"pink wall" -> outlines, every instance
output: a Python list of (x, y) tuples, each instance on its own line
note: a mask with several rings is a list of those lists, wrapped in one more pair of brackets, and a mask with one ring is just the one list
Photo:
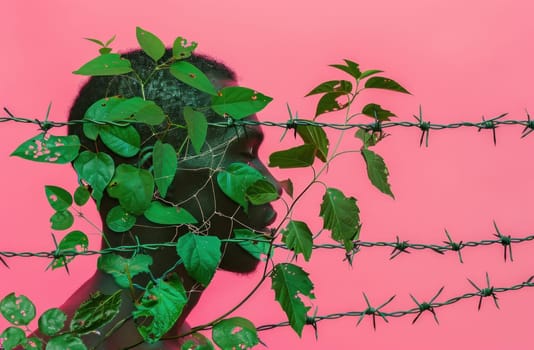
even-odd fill
[[(316, 100), (301, 97), (319, 82), (344, 77), (326, 65), (348, 58), (360, 63), (362, 67), (382, 69), (413, 93), (402, 97), (388, 92), (374, 95), (377, 102), (399, 114), (401, 120), (411, 120), (421, 103), (427, 119), (437, 123), (476, 121), (508, 111), (511, 119), (523, 119), (525, 108), (534, 111), (532, 99), (534, 32), (532, 1), (458, 1), (398, 0), (312, 2), (308, 1), (163, 1), (145, 2), (92, 0), (87, 2), (51, 1), (10, 2), (1, 9), (0, 103), (19, 116), (42, 118), (49, 102), (53, 102), (51, 119), (64, 120), (71, 102), (84, 79), (69, 73), (96, 53), (94, 45), (81, 39), (87, 37), (106, 39), (116, 33), (115, 47), (124, 50), (135, 46), (135, 25), (156, 33), (169, 44), (177, 34), (199, 42), (199, 51), (222, 59), (239, 73), (240, 82), (276, 98), (259, 117), (264, 120), (286, 121), (286, 101), (303, 116), (310, 118)], [(336, 163), (324, 181), (358, 198), (363, 223), (362, 240), (394, 240), (396, 235), (411, 242), (440, 243), (445, 239), (444, 227), (459, 241), (492, 239), (494, 219), (505, 234), (524, 237), (533, 231), (534, 219), (531, 208), (534, 189), (530, 182), (534, 169), (530, 151), (534, 145), (534, 135), (520, 141), (520, 127), (498, 128), (497, 147), (493, 145), (490, 131), (469, 130), (432, 132), (429, 149), (418, 147), (418, 130), (398, 129), (376, 149), (388, 163), (395, 201), (373, 189), (364, 175), (363, 163), (358, 155), (348, 155)], [(482, 285), (487, 271), (496, 286), (509, 286), (525, 280), (532, 274), (532, 242), (514, 246), (514, 263), (502, 261), (502, 246), (464, 250), (464, 265), (452, 254), (441, 256), (431, 252), (413, 252), (389, 261), (389, 248), (369, 248), (358, 254), (352, 269), (343, 264), (340, 252), (316, 252), (312, 263), (303, 266), (312, 273), (319, 315), (365, 308), (362, 290), (378, 305), (395, 293), (397, 297), (388, 310), (413, 308), (410, 292), (420, 301), (429, 300), (441, 286), (446, 286), (439, 301), (474, 290), (465, 278)], [(357, 347), (431, 349), (469, 348), (486, 349), (526, 349), (530, 339), (534, 289), (500, 294), (500, 312), (488, 298), (478, 313), (475, 298), (438, 310), (439, 327), (427, 313), (413, 326), (410, 318), (392, 319), (388, 325), (380, 319), (375, 332), (367, 319), (356, 329), (356, 318), (320, 322), (318, 342), (310, 329), (300, 339), (287, 328), (261, 333), (261, 339), (272, 349), (351, 349)], [(47, 166), (8, 157), (17, 145), (36, 133), (36, 127), (2, 123), (0, 157), (3, 173), (0, 185), (0, 211), (5, 224), (0, 239), (0, 250), (52, 250), (48, 218), (51, 213), (42, 189), (44, 184), (75, 186), (75, 176), (68, 166)], [(38, 259), (8, 259), (11, 269), (0, 268), (0, 297), (14, 290), (35, 300), (40, 312), (61, 302), (92, 273), (94, 258), (79, 258), (71, 267), (69, 277), (64, 271), (42, 272), (49, 261)], [(190, 320), (195, 323), (209, 320), (234, 304), (254, 284), (258, 276), (243, 277), (220, 273)], [(247, 316), (258, 325), (284, 320), (267, 285), (237, 315)], [(316, 219), (322, 189), (315, 188), (295, 216), (318, 231), (321, 223)], [(278, 149), (281, 130), (266, 130), (267, 138), (261, 153), (265, 159), (271, 151)], [(281, 180), (294, 173), (274, 170)], [(290, 259), (283, 253), (277, 253), (278, 262)], [(99, 237), (91, 233), (94, 243)], [(325, 115), (324, 121), (335, 120)]]

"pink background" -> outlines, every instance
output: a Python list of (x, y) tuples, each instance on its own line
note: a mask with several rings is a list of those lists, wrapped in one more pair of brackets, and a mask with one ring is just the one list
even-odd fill
[[(479, 121), (508, 111), (512, 119), (525, 119), (525, 107), (534, 112), (532, 89), (534, 70), (532, 63), (534, 24), (531, 17), (534, 7), (532, 1), (430, 1), (426, 0), (326, 1), (158, 1), (144, 2), (95, 0), (82, 2), (60, 0), (52, 2), (33, 1), (5, 2), (1, 7), (0, 105), (9, 107), (17, 116), (43, 118), (49, 101), (53, 102), (51, 120), (65, 120), (71, 102), (84, 79), (69, 73), (96, 54), (96, 47), (82, 37), (106, 39), (116, 34), (115, 48), (123, 51), (136, 46), (135, 29), (136, 24), (160, 36), (168, 45), (178, 35), (200, 42), (199, 51), (219, 58), (238, 71), (240, 83), (274, 97), (275, 101), (258, 116), (263, 120), (286, 121), (286, 101), (303, 117), (312, 118), (316, 99), (302, 97), (319, 82), (345, 77), (326, 65), (348, 58), (360, 63), (363, 69), (380, 68), (411, 91), (413, 96), (385, 92), (372, 95), (374, 101), (400, 115), (399, 120), (411, 120), (421, 103), (427, 120), (437, 123)], [(475, 128), (430, 133), (430, 148), (418, 148), (419, 131), (397, 128), (377, 149), (389, 167), (396, 201), (376, 191), (366, 179), (362, 158), (352, 153), (338, 160), (324, 181), (358, 199), (363, 226), (361, 239), (369, 241), (393, 241), (397, 235), (411, 242), (442, 243), (445, 227), (457, 241), (492, 239), (494, 219), (503, 233), (518, 237), (532, 233), (534, 187), (530, 182), (534, 169), (530, 151), (534, 145), (534, 135), (520, 141), (520, 127), (498, 128), (497, 147), (493, 146), (490, 130), (477, 133)], [(438, 302), (473, 290), (466, 277), (483, 286), (486, 271), (496, 286), (507, 286), (522, 282), (532, 274), (532, 242), (513, 246), (515, 262), (503, 262), (501, 246), (464, 250), (464, 265), (451, 253), (441, 256), (427, 251), (404, 254), (390, 262), (387, 248), (366, 249), (356, 256), (353, 269), (343, 263), (341, 251), (315, 251), (312, 263), (303, 265), (315, 283), (315, 306), (321, 314), (365, 309), (362, 290), (376, 306), (395, 294), (397, 299), (384, 310), (405, 310), (414, 306), (408, 294), (427, 302), (441, 286), (446, 286)], [(499, 295), (501, 310), (497, 310), (490, 299), (484, 300), (481, 312), (476, 312), (477, 297), (437, 310), (441, 325), (437, 326), (429, 313), (412, 326), (412, 317), (391, 320), (387, 325), (380, 318), (375, 332), (368, 318), (357, 328), (355, 317), (319, 323), (319, 341), (315, 340), (312, 329), (306, 329), (301, 340), (287, 327), (259, 334), (270, 349), (350, 349), (358, 347), (414, 349), (504, 349), (529, 349), (534, 290), (524, 290)], [(0, 210), (4, 224), (0, 240), (0, 250), (37, 251), (53, 249), (48, 220), (52, 212), (45, 199), (43, 187), (46, 183), (74, 189), (76, 180), (69, 166), (48, 166), (8, 157), (18, 144), (37, 133), (36, 127), (7, 123), (0, 125), (2, 180), (0, 184)], [(91, 274), (95, 259), (84, 257), (72, 263), (70, 276), (62, 270), (43, 273), (47, 259), (9, 259), (10, 270), (0, 267), (0, 297), (12, 291), (35, 300), (39, 313), (62, 302)], [(258, 275), (243, 277), (220, 272), (190, 319), (193, 325), (210, 320), (233, 305), (257, 282)], [(268, 284), (235, 315), (246, 316), (258, 325), (284, 321)], [(307, 221), (316, 233), (322, 225), (317, 218), (322, 188), (318, 185), (308, 196), (293, 218)], [(269, 129), (261, 154), (265, 160), (279, 146), (280, 129)], [(310, 170), (291, 172), (272, 170), (280, 180), (290, 176), (311, 177)], [(79, 225), (91, 236), (93, 249), (99, 239), (92, 228)], [(279, 251), (276, 261), (288, 261), (291, 256)], [(348, 133), (347, 147), (359, 146)], [(325, 115), (323, 121), (340, 120), (334, 116)], [(96, 221), (94, 212), (86, 213)]]

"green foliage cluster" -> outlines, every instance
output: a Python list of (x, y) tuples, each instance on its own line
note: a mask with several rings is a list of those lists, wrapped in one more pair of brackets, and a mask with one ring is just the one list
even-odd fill
[[(104, 152), (81, 151), (78, 136), (53, 136), (46, 130), (21, 144), (11, 155), (34, 161), (61, 164), (73, 162), (80, 184), (73, 194), (58, 186), (45, 186), (45, 194), (54, 212), (50, 219), (52, 230), (69, 230), (74, 223), (73, 205), (83, 206), (91, 196), (99, 206), (105, 192), (120, 204), (110, 210), (104, 222), (114, 232), (126, 232), (136, 225), (137, 217), (143, 216), (152, 223), (164, 225), (196, 225), (199, 220), (185, 209), (163, 202), (177, 170), (177, 163), (187, 142), (198, 155), (205, 144), (209, 124), (201, 106), (186, 106), (183, 113), (186, 125), (172, 125), (162, 109), (154, 101), (146, 100), (143, 88), (142, 95), (130, 98), (115, 96), (94, 102), (84, 115), (83, 134), (91, 140), (99, 140), (115, 154), (125, 158), (136, 156), (153, 162), (149, 170), (130, 164), (115, 164), (112, 156)], [(38, 319), (39, 332), (50, 338), (25, 337), (25, 329), (36, 316), (35, 306), (27, 297), (10, 294), (0, 301), (0, 312), (12, 325), (0, 334), (4, 349), (13, 349), (20, 345), (25, 349), (86, 349), (81, 337), (111, 322), (118, 323), (117, 316), (121, 303), (120, 290), (112, 295), (96, 293), (78, 307), (70, 323), (66, 325), (67, 315), (57, 308), (46, 310)], [(283, 168), (314, 167), (314, 176), (301, 193), (295, 194), (290, 179), (280, 183), (293, 201), (271, 241), (248, 229), (235, 229), (233, 238), (255, 258), (270, 260), (273, 248), (272, 241), (279, 236), (296, 257), (300, 255), (307, 261), (311, 259), (314, 236), (305, 222), (291, 219), (292, 210), (306, 191), (314, 184), (338, 155), (339, 139), (332, 148), (329, 138), (321, 127), (300, 124), (294, 129), (302, 142), (294, 147), (272, 153), (269, 158), (269, 166)], [(138, 288), (131, 282), (134, 276), (145, 273), (152, 277), (144, 288), (131, 317), (148, 321), (138, 323), (138, 331), (146, 343), (154, 343), (161, 339), (176, 322), (187, 302), (187, 292), (177, 275), (153, 277), (149, 270), (153, 262), (150, 256), (137, 253), (128, 258), (112, 253), (99, 256), (98, 269), (112, 276), (120, 288)], [(235, 86), (216, 89), (204, 73), (184, 59), (190, 56), (197, 45), (179, 37), (173, 43), (171, 60), (161, 61), (166, 47), (156, 35), (138, 27), (136, 33), (140, 47), (156, 64), (155, 70), (166, 69), (178, 80), (211, 96), (210, 108), (222, 118), (243, 119), (263, 109), (273, 99), (250, 88)], [(320, 95), (313, 121), (327, 113), (345, 110), (345, 123), (358, 116), (368, 116), (380, 123), (396, 115), (377, 104), (366, 104), (358, 114), (350, 112), (356, 98), (365, 89), (383, 89), (404, 93), (409, 92), (391, 79), (379, 76), (380, 70), (360, 71), (358, 63), (346, 59), (343, 63), (331, 66), (349, 75), (351, 80), (332, 80), (320, 84), (309, 92), (307, 96)], [(311, 306), (306, 306), (306, 300), (314, 298), (312, 281), (302, 268), (292, 263), (278, 263), (269, 271), (266, 267), (264, 278), (270, 278), (276, 298), (296, 333), (301, 335)], [(279, 199), (275, 185), (271, 183), (255, 168), (245, 163), (237, 162), (217, 171), (216, 181), (221, 190), (247, 212), (250, 205), (260, 205)], [(333, 187), (326, 187), (320, 208), (324, 230), (330, 231), (333, 240), (342, 244), (349, 256), (359, 235), (361, 224), (356, 199)], [(178, 238), (175, 247), (180, 260), (190, 276), (204, 287), (210, 283), (221, 261), (221, 238), (190, 232)], [(213, 341), (220, 349), (251, 348), (260, 342), (253, 322), (240, 317), (226, 318), (222, 317), (205, 326), (212, 329), (212, 341), (199, 333), (194, 333), (181, 349), (214, 349)], [(146, 83), (134, 71), (130, 62), (110, 48), (113, 38), (105, 42), (88, 38), (99, 46), (99, 56), (83, 65), (73, 73), (88, 76), (128, 76), (137, 80), (142, 88)], [(387, 179), (389, 174), (383, 158), (370, 149), (386, 136), (381, 130), (359, 129), (354, 136), (362, 141), (360, 152), (366, 164), (369, 180), (379, 191), (394, 197)], [(134, 125), (139, 123), (154, 127), (163, 123), (187, 130), (187, 138), (178, 149), (161, 138), (149, 149), (142, 148), (141, 136)], [(76, 254), (64, 258), (65, 254), (87, 250), (88, 238), (83, 232), (75, 230), (66, 234), (56, 246), (58, 257), (49, 265), (53, 269), (67, 266)]]

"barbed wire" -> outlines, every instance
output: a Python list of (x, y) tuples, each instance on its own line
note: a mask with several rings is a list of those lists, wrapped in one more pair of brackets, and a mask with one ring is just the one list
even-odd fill
[[(351, 263), (355, 255), (360, 252), (362, 248), (383, 247), (394, 248), (390, 254), (390, 260), (395, 258), (403, 253), (409, 254), (411, 249), (412, 251), (430, 250), (441, 255), (448, 251), (457, 252), (460, 262), (463, 263), (462, 250), (469, 247), (471, 248), (484, 246), (499, 245), (503, 247), (504, 262), (509, 258), (513, 262), (512, 248), (512, 244), (517, 244), (534, 241), (534, 235), (530, 235), (523, 237), (514, 237), (502, 234), (494, 221), (494, 226), (496, 231), (493, 235), (497, 239), (488, 239), (476, 241), (454, 241), (447, 230), (445, 230), (447, 240), (440, 244), (411, 243), (407, 240), (401, 240), (398, 235), (395, 241), (388, 242), (374, 241), (354, 241), (354, 248), (349, 252), (345, 252), (346, 259)], [(102, 255), (114, 253), (130, 253), (137, 254), (146, 251), (154, 251), (161, 248), (176, 247), (176, 242), (165, 242), (163, 243), (157, 243), (128, 245), (109, 248), (98, 250), (62, 250), (58, 248), (52, 251), (28, 252), (0, 251), (0, 261), (4, 266), (9, 267), (4, 258), (23, 257), (21, 258), (32, 257), (54, 259), (53, 260), (71, 258), (77, 256), (85, 256)], [(335, 249), (346, 250), (343, 244), (313, 244), (312, 249)], [(220, 241), (228, 243), (238, 243), (248, 241), (247, 239), (226, 239)], [(274, 243), (273, 247), (287, 250), (291, 250), (286, 244), (280, 243)], [(254, 239), (254, 242), (261, 243), (259, 242), (269, 243), (269, 240), (264, 240)]]
[[(534, 275), (529, 277), (527, 280), (521, 283), (506, 287), (494, 287), (490, 281), (489, 274), (486, 272), (486, 287), (481, 288), (471, 280), (467, 279), (470, 284), (475, 288), (476, 292), (467, 293), (453, 297), (442, 302), (435, 301), (440, 295), (444, 289), (442, 286), (435, 295), (428, 301), (420, 302), (416, 297), (411, 294), (409, 295), (417, 306), (409, 309), (393, 311), (382, 311), (382, 309), (393, 301), (396, 295), (394, 295), (377, 307), (372, 306), (366, 294), (363, 295), (367, 308), (360, 311), (353, 311), (323, 315), (314, 315), (307, 318), (306, 323), (314, 328), (316, 336), (318, 331), (317, 323), (326, 320), (333, 320), (345, 317), (359, 317), (357, 324), (358, 326), (366, 316), (372, 317), (373, 328), (376, 328), (376, 318), (380, 317), (387, 323), (389, 323), (388, 317), (398, 318), (410, 315), (416, 315), (411, 324), (416, 322), (423, 313), (429, 313), (433, 315), (435, 322), (440, 324), (435, 310), (439, 308), (451, 305), (463, 300), (479, 297), (478, 306), (478, 311), (481, 308), (483, 299), (490, 297), (492, 298), (496, 307), (500, 310), (497, 294), (512, 291), (516, 291), (525, 288), (534, 287)], [(289, 326), (290, 322), (279, 322), (281, 323), (264, 325), (257, 327), (257, 331), (262, 331), (269, 330), (281, 327)]]
[[(250, 120), (245, 119), (237, 120), (228, 117), (224, 121), (207, 123), (209, 126), (218, 127), (259, 126), (278, 127), (286, 129), (295, 129), (299, 126), (311, 126), (341, 130), (346, 130), (358, 128), (374, 132), (381, 132), (385, 129), (396, 127), (413, 128), (417, 128), (421, 130), (420, 144), (422, 144), (424, 139), (427, 147), (430, 130), (438, 130), (465, 128), (475, 128), (479, 131), (484, 130), (491, 130), (494, 142), (496, 145), (496, 129), (502, 126), (521, 126), (523, 129), (521, 134), (521, 138), (528, 136), (534, 129), (534, 120), (531, 120), (527, 111), (527, 120), (501, 120), (509, 114), (504, 113), (490, 119), (485, 119), (483, 116), (481, 121), (475, 122), (469, 122), (465, 121), (446, 124), (442, 124), (432, 123), (424, 120), (421, 110), (418, 116), (413, 115), (417, 122), (401, 121), (381, 121), (377, 120), (369, 123), (330, 123), (299, 119), (291, 119), (286, 122), (281, 122)], [(99, 125), (106, 125), (125, 126), (136, 121), (121, 122), (119, 121), (98, 121), (85, 119), (63, 122), (15, 117), (8, 109), (4, 108), (9, 117), (0, 117), (0, 123), (5, 122), (15, 122), (38, 125), (40, 130), (46, 132), (52, 128), (78, 124), (91, 123)]]

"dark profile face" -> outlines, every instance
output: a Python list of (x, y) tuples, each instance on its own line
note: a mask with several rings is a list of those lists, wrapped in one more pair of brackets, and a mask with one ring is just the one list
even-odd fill
[[(187, 158), (179, 162), (176, 177), (167, 194), (167, 199), (191, 212), (200, 223), (195, 229), (202, 234), (215, 235), (222, 239), (233, 238), (233, 230), (245, 228), (258, 233), (269, 234), (268, 226), (276, 219), (276, 213), (270, 204), (256, 206), (250, 205), (247, 214), (242, 208), (223, 193), (219, 187), (216, 180), (217, 171), (222, 170), (232, 163), (237, 162), (245, 163), (257, 170), (280, 191), (280, 186), (258, 157), (258, 151), (263, 139), (263, 133), (259, 126), (245, 126), (247, 127), (228, 128), (223, 132), (208, 132), (207, 142), (208, 150), (199, 155)], [(220, 267), (225, 270), (244, 273), (253, 271), (259, 262), (236, 243), (223, 244), (223, 256)], [(257, 120), (255, 116), (248, 119)]]

